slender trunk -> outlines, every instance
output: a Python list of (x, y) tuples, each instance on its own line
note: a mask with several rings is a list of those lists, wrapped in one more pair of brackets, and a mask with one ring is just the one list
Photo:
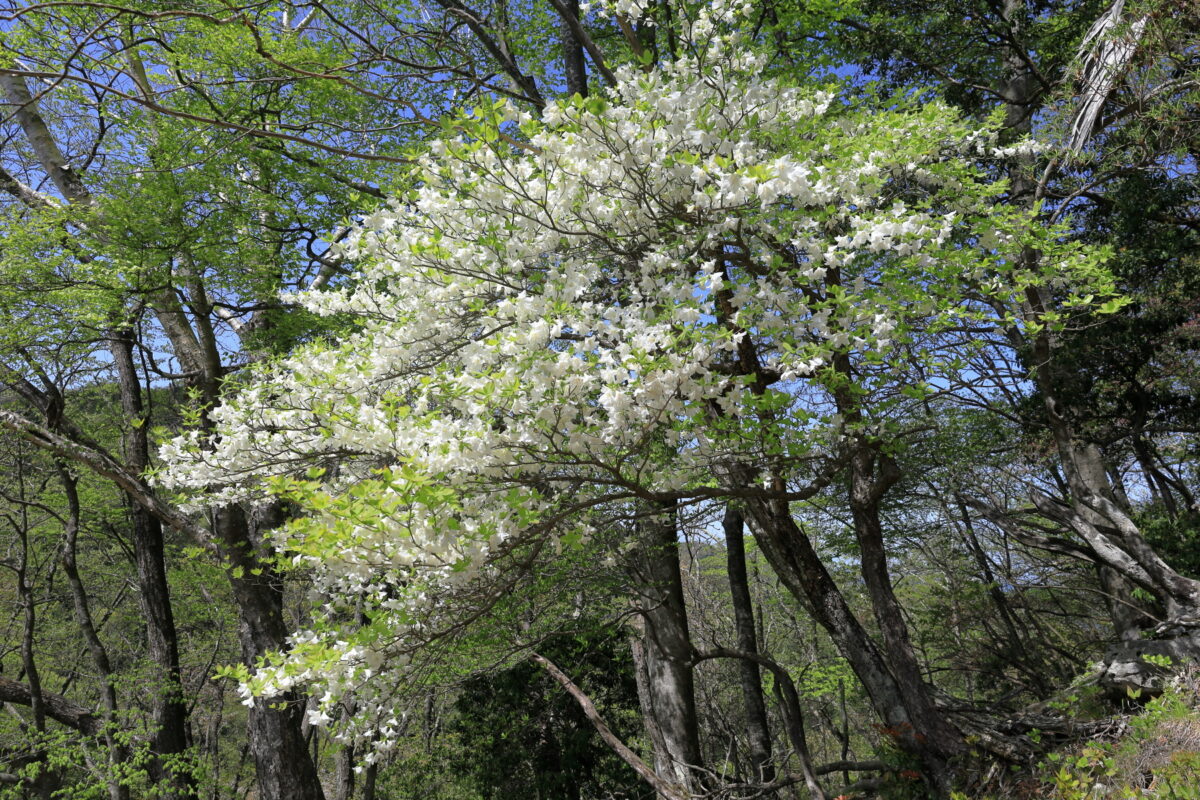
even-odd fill
[(788, 737), (801, 767), (801, 773), (812, 800), (826, 800), (826, 795), (818, 780), (814, 770), (810, 752), (808, 747), (799, 695), (789, 675), (784, 674), (778, 675), (773, 687), (777, 701), (784, 714)]
[(681, 786), (690, 788), (699, 786), (699, 769), (702, 763), (699, 741), (692, 668), (692, 649), (682, 587), (674, 509), (662, 510), (639, 521), (638, 530), (640, 541), (638, 562), (634, 568), (637, 595), (644, 626), (644, 660), (652, 714), (662, 737), (665, 753), (656, 753), (656, 766), (661, 776)]
[(939, 752), (952, 753), (961, 746), (961, 736), (935, 707), (911, 641), (901, 607), (895, 595), (890, 577), (880, 515), (880, 505), (884, 494), (899, 478), (898, 468), (888, 456), (880, 454), (872, 443), (860, 442), (850, 462), (850, 507), (860, 554), (860, 569), (885, 646), (884, 653), (903, 696), (913, 724)]
[(787, 670), (771, 659), (756, 652), (719, 647), (708, 651), (698, 651), (693, 655), (696, 662), (714, 658), (733, 658), (754, 663), (771, 671), (774, 678), (773, 689), (784, 719), (784, 726), (796, 757), (800, 764), (802, 776), (813, 800), (825, 800), (825, 794), (817, 779), (816, 771), (813, 766), (805, 732), (802, 710), (795, 684)]
[(19, 522), (14, 523), (18, 539), (18, 553), (15, 567), (18, 599), (22, 611), (23, 623), (20, 651), (21, 664), (28, 686), (34, 733), (35, 758), (45, 764), (43, 771), (32, 784), (42, 800), (50, 800), (55, 781), (46, 760), (46, 713), (40, 676), (35, 657), (36, 608), (30, 577), (27, 507), (24, 502), (24, 475), (18, 474), (22, 502)]
[[(908, 633), (908, 628), (891, 582), (880, 516), (881, 499), (900, 477), (899, 465), (882, 451), (880, 442), (857, 433), (850, 446), (848, 499), (859, 551), (859, 566), (871, 603), (873, 614), (883, 639), (884, 649), (877, 652), (891, 679), (885, 691), (896, 692), (896, 699), (904, 709), (904, 720), (895, 722), (885, 720), (889, 734), (921, 756), (926, 768), (926, 777), (935, 791), (945, 794), (949, 791), (949, 758), (965, 749), (961, 736), (934, 704)], [(833, 394), (838, 411), (852, 429), (864, 422), (862, 398), (848, 388), (854, 385), (855, 371), (849, 352), (834, 354), (832, 366), (845, 380), (844, 386), (834, 389)], [(840, 273), (827, 278), (830, 285), (841, 284)], [(871, 687), (867, 685), (868, 693), (875, 697)]]
[(362, 796), (360, 800), (375, 800), (377, 773), (378, 768), (376, 764), (370, 764), (365, 770)]
[[(559, 33), (563, 54), (564, 72), (568, 96), (578, 94), (584, 97), (588, 95), (587, 79), (583, 48), (573, 32), (572, 27), (563, 14), (559, 16)], [(563, 0), (564, 11), (579, 19), (580, 10), (578, 0)]]
[[(647, 765), (613, 733), (596, 709), (591, 699), (564, 673), (552, 662), (537, 653), (532, 653), (532, 660), (547, 671), (577, 703), (603, 741), (644, 780), (653, 787), (663, 800), (686, 800), (683, 793), (667, 782)], [(577, 789), (572, 794), (577, 796)]]
[[(334, 782), (334, 789), (333, 794), (334, 800), (353, 800), (356, 780), (355, 764), (356, 750), (352, 743), (347, 743), (337, 752)], [(352, 711), (352, 707), (346, 709), (348, 716)]]
[[(845, 680), (840, 677), (838, 681), (839, 697), (839, 709), (841, 726), (839, 740), (841, 748), (840, 753), (840, 759), (844, 762), (849, 761), (850, 743), (850, 732), (847, 706)], [(843, 784), (850, 785), (850, 775), (848, 770), (843, 770)]]
[[(150, 695), (154, 731), (151, 737), (151, 750), (155, 757), (150, 764), (151, 778), (164, 798), (188, 798), (196, 796), (196, 781), (181, 761), (188, 748), (188, 715), (181, 682), (177, 639), (165, 562), (162, 522), (130, 498), (129, 507), (133, 548), (138, 578), (139, 600), (146, 623), (147, 646), (150, 659), (156, 665), (160, 684)], [(117, 373), (121, 405), (126, 421), (124, 443), (126, 465), (131, 471), (141, 475), (149, 466), (148, 420), (145, 413), (141, 388), (133, 357), (134, 340), (129, 329), (109, 331), (109, 347)]]
[(979, 570), (979, 574), (987, 586), (989, 595), (1002, 621), (1009, 638), (1011, 649), (1024, 649), (1024, 641), (1006, 596), (1002, 590), (985, 552), (976, 535), (972, 519), (966, 507), (960, 500), (957, 504), (957, 509), (962, 522), (961, 528), (966, 543)]
[[(747, 575), (744, 539), (744, 520), (740, 511), (731, 505), (726, 508), (723, 521), (723, 527), (727, 553), (728, 574), (738, 649), (746, 653), (759, 654), (752, 602)], [(758, 662), (748, 659), (739, 659), (738, 665), (746, 722), (747, 741), (754, 772), (753, 778), (763, 784), (772, 782), (775, 778), (770, 731)]]
[[(68, 510), (60, 559), (70, 587), (76, 621), (83, 635), (93, 662), (102, 681), (101, 694), (104, 707), (104, 737), (108, 751), (111, 775), (119, 775), (120, 765), (128, 760), (128, 748), (116, 740), (118, 705), (113, 673), (107, 650), (100, 638), (92, 617), (88, 597), (76, 564), (76, 546), (80, 517), (80, 507), (76, 479), (63, 462), (57, 462), (56, 466), (68, 505)], [(119, 779), (109, 778), (109, 800), (129, 800), (129, 790)]]
[(865, 689), (875, 710), (898, 746), (922, 761), (935, 791), (944, 793), (949, 779), (947, 761), (966, 749), (960, 739), (940, 735), (943, 725), (948, 725), (937, 711), (926, 715), (921, 708), (910, 708), (911, 699), (893, 674), (882, 652), (857, 619), (808, 538), (793, 519), (787, 502), (781, 500), (751, 499), (746, 502), (746, 513), (762, 550), (784, 585), (807, 609), (817, 623), (826, 631)]

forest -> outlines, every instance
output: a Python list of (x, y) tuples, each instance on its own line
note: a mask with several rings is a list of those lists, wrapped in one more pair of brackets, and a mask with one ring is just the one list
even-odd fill
[(0, 800), (956, 800), (1200, 798), (1200, 3), (1170, 0), (0, 0)]

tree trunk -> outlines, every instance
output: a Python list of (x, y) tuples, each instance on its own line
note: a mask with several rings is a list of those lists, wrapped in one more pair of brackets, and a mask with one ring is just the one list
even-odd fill
[(50, 766), (44, 746), (46, 739), (46, 712), (40, 675), (35, 656), (36, 606), (30, 574), (28, 505), (24, 502), (25, 480), (19, 454), (17, 466), (20, 508), (18, 519), (8, 519), (18, 539), (16, 564), (4, 564), (14, 569), (18, 601), (22, 611), (23, 626), (20, 647), (20, 661), (28, 687), (34, 734), (35, 750), (31, 755), (34, 760), (42, 762), (42, 769), (29, 784), (42, 800), (50, 800), (57, 786), (56, 771)]
[[(163, 528), (160, 521), (130, 497), (129, 510), (133, 548), (138, 578), (139, 601), (146, 623), (147, 646), (150, 659), (158, 668), (161, 685), (153, 689), (150, 699), (154, 729), (151, 739), (151, 750), (155, 757), (150, 764), (151, 778), (164, 798), (190, 798), (196, 796), (195, 780), (181, 760), (188, 748), (188, 716), (180, 674), (177, 633), (174, 621), (164, 556)], [(125, 462), (131, 471), (141, 475), (149, 466), (148, 420), (144, 410), (141, 387), (133, 359), (134, 340), (129, 329), (109, 331), (109, 347), (117, 371), (120, 400), (126, 423), (124, 435)]]
[[(751, 654), (759, 654), (752, 602), (747, 574), (744, 541), (744, 520), (740, 511), (730, 504), (724, 513), (723, 528), (727, 553), (727, 565), (738, 650)], [(746, 721), (746, 729), (749, 752), (754, 771), (753, 779), (764, 784), (771, 783), (775, 778), (770, 731), (762, 687), (759, 665), (751, 659), (738, 659), (738, 667)]]
[[(567, 94), (571, 96), (578, 94), (584, 97), (588, 96), (586, 69), (582, 44), (576, 37), (564, 14), (559, 14), (559, 34), (563, 52), (564, 75), (566, 80)], [(578, 19), (580, 11), (578, 0), (563, 0), (564, 11)]]
[(746, 501), (746, 513), (761, 548), (782, 582), (826, 631), (865, 689), (875, 710), (898, 746), (921, 760), (934, 790), (944, 794), (949, 781), (948, 761), (966, 748), (962, 741), (939, 735), (948, 723), (936, 709), (929, 711), (914, 703), (892, 672), (882, 652), (860, 624), (808, 538), (793, 519), (787, 501), (752, 497)]
[(629, 640), (643, 727), (650, 742), (651, 752), (654, 758), (656, 774), (660, 776), (668, 773), (667, 747), (654, 712), (654, 703), (651, 691), (649, 675), (646, 665), (645, 642), (645, 623), (638, 619), (635, 632), (631, 635)]
[(910, 638), (901, 607), (895, 595), (890, 578), (880, 516), (880, 505), (884, 494), (899, 478), (899, 469), (890, 457), (879, 453), (875, 444), (859, 441), (850, 463), (850, 507), (860, 554), (860, 569), (885, 646), (884, 652), (914, 723), (938, 752), (952, 753), (961, 747), (962, 737), (936, 709), (926, 684)]
[[(120, 765), (128, 760), (128, 747), (116, 739), (118, 705), (111, 660), (94, 624), (87, 593), (76, 564), (76, 554), (81, 510), (78, 493), (77, 480), (61, 460), (56, 459), (56, 467), (68, 506), (68, 513), (64, 527), (64, 538), (60, 554), (60, 561), (69, 584), (76, 621), (84, 638), (96, 669), (103, 683), (101, 690), (104, 706), (104, 737), (108, 751), (111, 776), (120, 775)], [(129, 790), (117, 777), (108, 779), (110, 800), (129, 800)]]
[[(260, 658), (286, 646), (287, 629), (283, 616), (283, 583), (268, 563), (258, 558), (251, 522), (239, 505), (229, 505), (215, 512), (215, 526), (223, 556), (230, 568), (230, 580), (239, 613), (240, 640), (243, 662), (252, 669)], [(257, 701), (250, 710), (248, 724), (249, 745), (256, 765), (257, 787), (259, 800), (324, 800), (323, 789), (301, 730), (305, 704), (294, 692), (268, 701)]]
[(677, 536), (673, 509), (661, 510), (638, 521), (639, 546), (637, 562), (633, 568), (638, 603), (644, 625), (643, 651), (647, 687), (653, 719), (661, 735), (666, 752), (656, 752), (656, 770), (662, 778), (689, 789), (700, 786), (699, 769), (702, 763), (693, 683), (692, 651), (680, 572)]

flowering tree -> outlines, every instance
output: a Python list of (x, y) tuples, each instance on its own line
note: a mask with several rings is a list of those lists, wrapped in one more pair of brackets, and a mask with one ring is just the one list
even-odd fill
[[(877, 503), (892, 481), (905, 420), (926, 395), (957, 380), (955, 353), (970, 345), (971, 330), (994, 327), (1026, 286), (1053, 281), (1101, 294), (1107, 287), (1091, 258), (992, 205), (1004, 186), (987, 180), (981, 161), (1006, 155), (941, 104), (902, 103), (886, 111), (865, 111), (829, 92), (761, 78), (763, 62), (726, 30), (736, 15), (717, 7), (690, 26), (691, 54), (651, 71), (623, 69), (606, 95), (548, 104), (537, 120), (505, 103), (481, 106), (460, 127), (467, 135), (435, 142), (412, 174), (411, 189), (366, 221), (341, 250), (361, 267), (353, 285), (295, 296), (311, 312), (355, 319), (356, 331), (341, 342), (310, 345), (282, 362), (259, 368), (211, 416), (213, 427), (164, 445), (162, 483), (192, 493), (195, 508), (275, 496), (293, 500), (305, 513), (274, 533), (281, 557), (310, 569), (325, 603), (286, 654), (243, 678), (247, 703), (305, 682), (324, 692), (312, 722), (327, 722), (334, 701), (356, 691), (363, 711), (347, 735), (388, 731), (387, 688), (403, 680), (409, 651), (456, 620), (455, 598), (467, 592), (495, 596), (508, 588), (506, 567), (514, 553), (580, 545), (615, 514), (728, 501), (740, 505), (776, 573), (827, 630), (904, 746), (934, 762), (961, 749), (961, 738), (933, 705), (917, 672), (905, 673), (907, 637), (887, 580)], [(814, 496), (848, 470), (864, 568), (884, 642), (880, 648), (854, 616), (789, 507)], [(1032, 246), (1043, 254), (1035, 275), (1018, 254)]]

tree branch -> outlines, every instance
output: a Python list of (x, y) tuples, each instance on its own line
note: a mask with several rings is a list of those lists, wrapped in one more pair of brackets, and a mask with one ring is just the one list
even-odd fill
[(578, 18), (561, 0), (548, 0), (566, 23), (577, 40), (584, 48), (600, 73), (608, 84), (613, 85), (617, 83), (616, 76), (608, 67), (602, 53), (594, 41), (583, 27)]
[(160, 499), (149, 485), (140, 476), (134, 475), (107, 453), (79, 443), (67, 438), (12, 411), (0, 409), (0, 428), (5, 428), (21, 436), (42, 449), (85, 466), (97, 474), (107, 478), (122, 488), (132, 499), (165, 524), (193, 537), (198, 542), (207, 543), (210, 539), (208, 532), (195, 524), (177, 509)]
[(37, 191), (20, 181), (2, 166), (0, 166), (0, 190), (12, 196), (30, 208), (39, 209), (49, 209), (54, 208), (58, 205), (52, 198)]
[(486, 50), (500, 65), (503, 70), (526, 95), (527, 99), (539, 108), (545, 107), (546, 102), (540, 93), (533, 78), (521, 72), (520, 68), (510, 55), (494, 39), (483, 26), (480, 16), (456, 0), (435, 0), (439, 5), (451, 14), (463, 20)]
[(662, 797), (668, 800), (688, 800), (689, 796), (665, 781), (611, 731), (588, 696), (564, 673), (550, 661), (537, 653), (533, 653), (530, 658), (547, 671), (579, 705), (602, 739)]
[[(87, 709), (62, 696), (42, 690), (40, 694), (44, 709), (47, 716), (79, 732), (92, 736), (100, 735), (102, 728), (102, 721)], [(31, 706), (33, 699), (30, 688), (24, 684), (0, 675), (0, 702), (8, 702), (20, 705)]]

